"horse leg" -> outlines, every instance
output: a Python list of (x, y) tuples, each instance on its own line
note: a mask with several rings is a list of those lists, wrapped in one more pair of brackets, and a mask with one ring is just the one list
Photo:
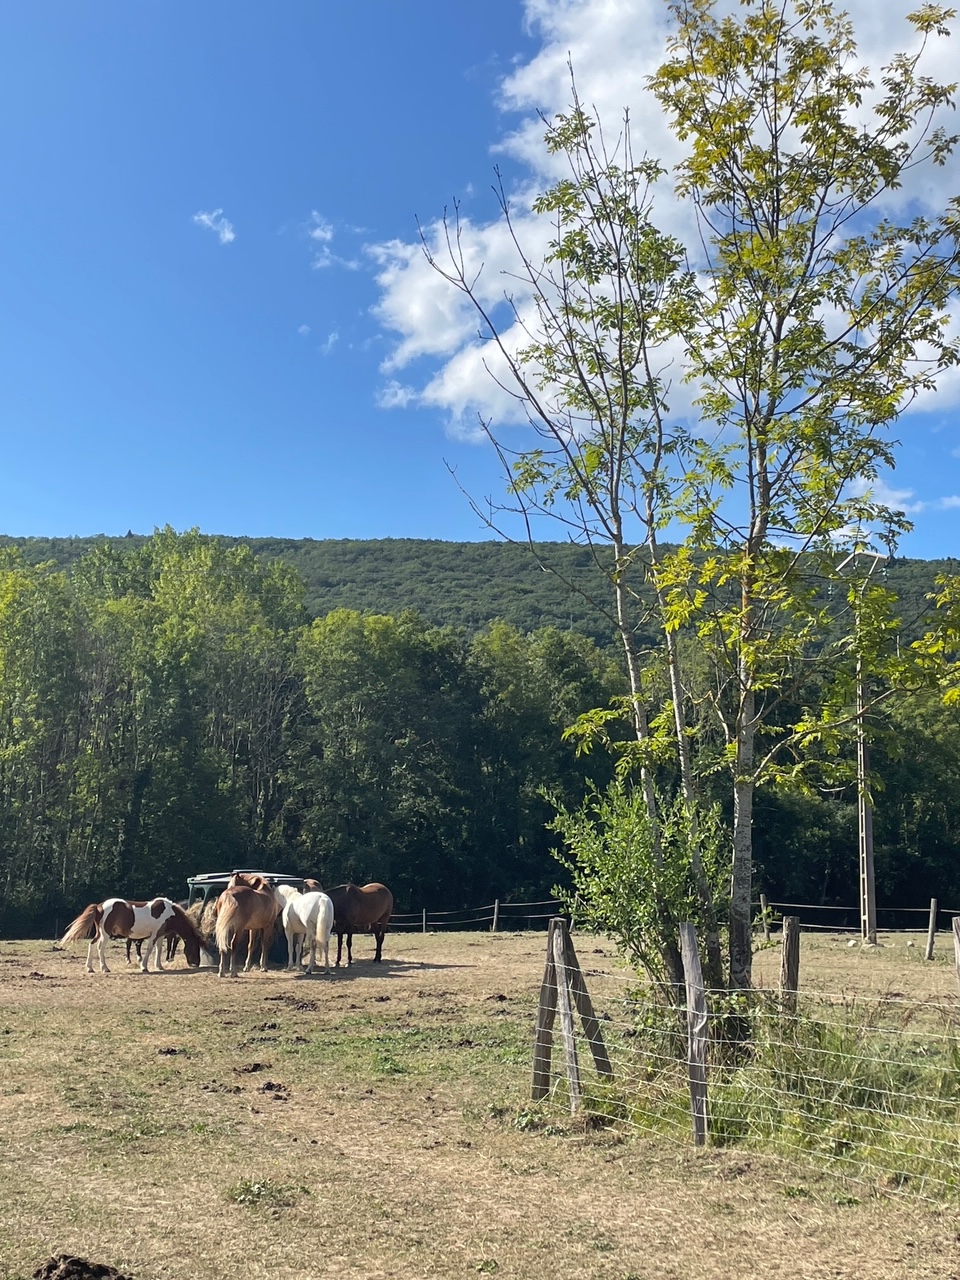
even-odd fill
[(93, 952), (98, 940), (98, 935), (96, 932), (89, 942), (86, 963), (86, 971), (92, 974), (94, 971), (92, 960)]
[(247, 930), (247, 953), (243, 971), (245, 973), (249, 972), (252, 968), (256, 934), (253, 930)]
[(218, 976), (221, 978), (228, 976), (228, 970), (235, 946), (235, 935), (234, 939), (219, 950)]
[[(98, 952), (100, 969), (101, 973), (109, 973), (110, 971), (106, 963), (105, 950), (106, 935), (103, 929), (99, 929), (95, 939)], [(88, 967), (92, 973), (89, 963), (89, 956), (88, 959)], [(90, 944), (92, 949), (93, 943)]]
[(316, 928), (308, 929), (307, 933), (304, 935), (303, 948), (306, 949), (307, 942), (309, 942), (309, 962), (307, 970), (308, 974), (312, 975), (315, 971), (316, 957)]
[(346, 938), (347, 940), (347, 945), (348, 967), (352, 966), (352, 939), (353, 935), (352, 932), (347, 932)]
[(296, 944), (297, 936), (293, 929), (292, 924), (288, 923), (285, 927), (285, 932), (288, 949), (288, 953), (287, 972), (296, 969)]
[(261, 945), (260, 970), (265, 973), (268, 971), (269, 949), (272, 940), (273, 932), (273, 925), (268, 928), (262, 929), (260, 933)]
[(140, 971), (145, 974), (149, 972), (149, 962), (152, 955), (156, 952), (157, 971), (162, 972), (162, 965), (160, 959), (160, 950), (159, 939), (156, 934), (146, 940), (147, 944), (145, 957), (141, 951)]
[(339, 930), (337, 934), (338, 939), (337, 950), (336, 967), (341, 967), (342, 946), (343, 940), (343, 934)]
[(384, 937), (384, 929), (379, 926), (374, 926), (374, 932), (376, 947), (374, 962), (382, 962), (382, 948)]

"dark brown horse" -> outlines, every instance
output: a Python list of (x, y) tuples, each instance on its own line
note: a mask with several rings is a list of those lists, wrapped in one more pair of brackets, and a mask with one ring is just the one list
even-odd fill
[(339, 886), (326, 891), (334, 906), (334, 929), (338, 935), (337, 968), (341, 965), (343, 935), (346, 934), (348, 965), (352, 965), (352, 937), (354, 933), (373, 932), (376, 942), (375, 962), (381, 962), (383, 940), (394, 905), (393, 893), (382, 884), (375, 882), (361, 887), (350, 884)]
[(219, 976), (227, 976), (228, 957), (231, 977), (237, 977), (238, 951), (237, 947), (241, 934), (250, 932), (245, 972), (252, 967), (256, 935), (261, 936), (261, 971), (266, 971), (268, 953), (279, 909), (279, 904), (269, 883), (259, 876), (235, 875), (216, 900), (216, 917), (215, 940), (220, 952)]

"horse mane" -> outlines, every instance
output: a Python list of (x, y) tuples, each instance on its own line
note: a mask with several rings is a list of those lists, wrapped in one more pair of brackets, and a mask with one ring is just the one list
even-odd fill
[(91, 903), (83, 911), (68, 927), (60, 940), (60, 945), (70, 942), (86, 939), (94, 935), (98, 919), (98, 913), (102, 914), (100, 903)]
[(227, 888), (246, 887), (257, 890), (273, 892), (273, 886), (265, 877), (255, 874), (237, 872), (228, 880)]

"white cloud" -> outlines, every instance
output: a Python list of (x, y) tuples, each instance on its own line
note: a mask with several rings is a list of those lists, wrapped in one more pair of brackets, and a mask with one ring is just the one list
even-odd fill
[(914, 500), (914, 491), (910, 489), (896, 489), (881, 478), (869, 480), (861, 479), (854, 482), (851, 486), (851, 493), (855, 496), (866, 496), (876, 503), (908, 515), (917, 514), (925, 510), (929, 504), (923, 501)]
[(319, 347), (319, 351), (324, 355), (329, 355), (332, 351), (339, 339), (339, 335), (338, 331), (332, 331), (328, 336), (325, 342)]
[(306, 336), (310, 334), (312, 328), (307, 324), (302, 324), (297, 328), (297, 333), (302, 336)]
[(316, 210), (312, 210), (307, 225), (307, 236), (314, 242), (315, 252), (311, 262), (312, 269), (320, 270), (336, 266), (349, 270), (358, 270), (362, 263), (357, 259), (344, 257), (333, 252), (330, 246), (336, 235), (336, 228)]
[(960, 509), (960, 496), (954, 495), (950, 495), (939, 499), (936, 505), (939, 509), (944, 510)]
[(308, 228), (308, 234), (311, 239), (324, 243), (329, 243), (334, 237), (334, 226), (325, 219), (314, 209), (310, 216), (310, 224)]
[(417, 402), (419, 394), (414, 388), (402, 385), (395, 380), (391, 380), (376, 392), (375, 401), (378, 407), (385, 409), (405, 408)]
[[(525, 174), (521, 189), (509, 193), (519, 238), (535, 261), (548, 241), (549, 229), (530, 212), (530, 195), (557, 177), (563, 162), (545, 151), (540, 113), (549, 118), (570, 108), (571, 96), (569, 61), (573, 62), (581, 103), (602, 120), (610, 143), (615, 143), (624, 111), (629, 110), (635, 154), (650, 154), (672, 167), (683, 152), (645, 81), (665, 57), (669, 10), (662, 0), (524, 0), (525, 25), (541, 40), (532, 59), (514, 68), (500, 85), (499, 104), (507, 111), (526, 113), (525, 119), (493, 148), (519, 164)], [(478, 317), (472, 306), (427, 263), (419, 242), (395, 240), (367, 248), (375, 263), (380, 294), (373, 313), (394, 341), (381, 369), (389, 377), (418, 363), (417, 372), (404, 380), (403, 405), (416, 402), (442, 410), (452, 431), (471, 434), (479, 417), (504, 423), (522, 420), (524, 414), (489, 374), (495, 360), (491, 345), (478, 339)], [(517, 256), (501, 217), (487, 222), (463, 221), (460, 244), (468, 272), (483, 268), (476, 287), (481, 302), (495, 312), (508, 347), (521, 341), (522, 333), (504, 307), (503, 291), (510, 291), (521, 320), (530, 316), (529, 292), (509, 276), (517, 270)], [(912, 5), (908, 0), (878, 5), (875, 0), (849, 0), (847, 5), (863, 58), (878, 83), (880, 67), (897, 51), (913, 48), (918, 40), (904, 17)], [(917, 175), (887, 202), (887, 208), (913, 202), (915, 213), (942, 203), (955, 180), (955, 165)], [(677, 204), (666, 180), (660, 184), (654, 216), (658, 224), (694, 243), (692, 206)], [(947, 41), (938, 41), (922, 70), (940, 81), (952, 79)], [(939, 381), (936, 407), (960, 402), (960, 372), (950, 372)], [(442, 263), (445, 250), (441, 221), (424, 224), (425, 242)], [(673, 411), (684, 414), (689, 410), (690, 389), (681, 386), (678, 363), (674, 363)], [(923, 394), (910, 407), (917, 412), (930, 409), (932, 394)], [(395, 391), (386, 390), (377, 400), (384, 408), (399, 402)], [(717, 14), (737, 10), (736, 0), (719, 0)], [(314, 266), (331, 266), (337, 259), (320, 257)]]
[(217, 234), (221, 245), (225, 245), (234, 241), (235, 235), (233, 224), (225, 217), (222, 208), (208, 212), (200, 211), (193, 216), (193, 223), (212, 231)]

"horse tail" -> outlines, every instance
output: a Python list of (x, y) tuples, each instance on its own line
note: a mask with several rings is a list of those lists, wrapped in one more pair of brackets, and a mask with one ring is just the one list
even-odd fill
[(69, 926), (60, 940), (60, 945), (93, 937), (99, 922), (100, 903), (91, 903), (83, 911)]
[(218, 900), (216, 922), (214, 937), (217, 948), (221, 951), (228, 951), (236, 931), (233, 925), (233, 918), (237, 911), (237, 898), (225, 891)]

